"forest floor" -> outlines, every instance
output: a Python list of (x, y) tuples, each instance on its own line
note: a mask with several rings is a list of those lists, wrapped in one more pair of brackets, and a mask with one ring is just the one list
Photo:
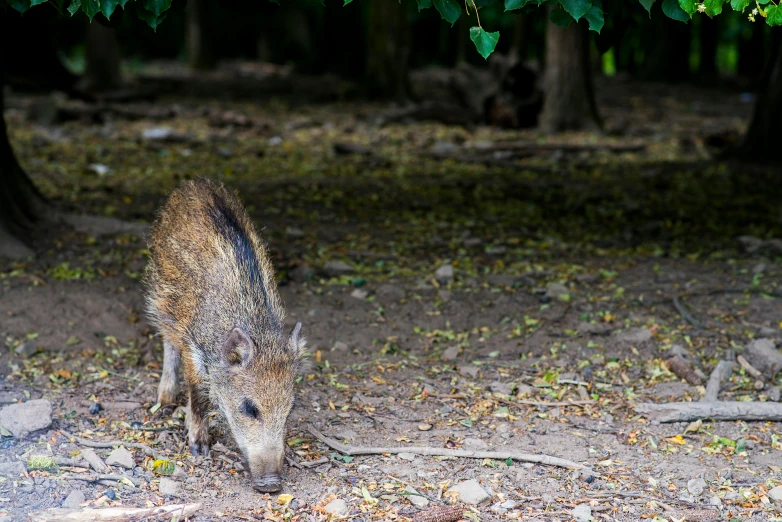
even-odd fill
[[(69, 503), (89, 507), (140, 507), (201, 502), (194, 520), (409, 520), (420, 512), (451, 503), (464, 506), (466, 520), (511, 520), (770, 520), (782, 518), (782, 424), (767, 422), (654, 423), (634, 410), (637, 403), (699, 400), (704, 390), (673, 375), (664, 360), (674, 345), (708, 376), (718, 360), (733, 357), (755, 338), (782, 343), (782, 252), (743, 250), (736, 237), (782, 238), (781, 184), (778, 172), (712, 160), (711, 144), (741, 134), (752, 106), (736, 94), (605, 81), (598, 91), (608, 134), (601, 137), (577, 134), (546, 138), (531, 131), (471, 130), (424, 122), (379, 126), (374, 123), (386, 106), (346, 104), (292, 106), (276, 99), (264, 105), (181, 99), (127, 104), (91, 113), (72, 103), (45, 124), (36, 121), (51, 103), (48, 99), (12, 96), (6, 114), (18, 158), (47, 197), (62, 209), (148, 223), (170, 189), (192, 176), (210, 176), (237, 190), (269, 243), (290, 323), (301, 319), (312, 360), (289, 423), (288, 462), (282, 496), (254, 492), (230, 438), (214, 423), (215, 446), (208, 458), (188, 455), (182, 408), (170, 413), (154, 405), (163, 349), (145, 319), (141, 281), (146, 253), (143, 233), (90, 234), (63, 228), (37, 240), (35, 261), (0, 264), (1, 403), (43, 398), (54, 404), (52, 425), (21, 439), (1, 433), (0, 519), (15, 520)], [(114, 463), (109, 482), (84, 469), (85, 441), (143, 443), (175, 469), (131, 446), (130, 470)], [(416, 446), (552, 455), (586, 465), (591, 472), (504, 460), (415, 456)], [(779, 401), (780, 378), (757, 391), (752, 377), (738, 368), (723, 386), (720, 400)], [(405, 446), (411, 452), (349, 457), (334, 451), (313, 436), (308, 426), (351, 446)], [(113, 448), (92, 448), (104, 463)], [(452, 487), (472, 490), (455, 497)]]

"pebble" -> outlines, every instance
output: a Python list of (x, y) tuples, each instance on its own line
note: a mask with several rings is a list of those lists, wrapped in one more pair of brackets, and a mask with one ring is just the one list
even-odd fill
[(598, 282), (601, 278), (600, 274), (592, 273), (585, 274), (580, 274), (576, 276), (576, 280), (581, 283), (589, 284)]
[(343, 261), (329, 261), (323, 266), (322, 270), (327, 276), (332, 277), (336, 277), (353, 273), (354, 271), (353, 267), (352, 267)]
[(460, 500), (468, 504), (477, 505), (489, 499), (489, 495), (480, 485), (476, 480), (472, 479), (464, 482), (462, 482), (450, 489), (449, 492), (458, 493)]
[(133, 469), (135, 466), (133, 456), (124, 446), (120, 446), (110, 453), (106, 460), (106, 464), (112, 466), (120, 466), (129, 469)]
[(114, 490), (112, 489), (107, 489), (104, 493), (104, 494), (108, 499), (112, 501), (116, 500), (117, 496)]
[(465, 449), (473, 451), (483, 451), (488, 450), (489, 446), (486, 442), (480, 439), (474, 438), (465, 438), (463, 441), (463, 445)]
[(326, 512), (340, 516), (345, 516), (349, 513), (347, 504), (344, 500), (340, 499), (335, 499), (328, 503), (324, 508)]
[(446, 361), (450, 361), (454, 360), (458, 356), (460, 349), (460, 345), (454, 345), (447, 348), (440, 356), (440, 360)]
[(454, 276), (454, 269), (452, 265), (448, 264), (439, 267), (435, 272), (435, 278), (439, 284), (446, 284), (453, 280)]
[(165, 477), (161, 478), (158, 486), (158, 490), (161, 495), (177, 497), (181, 496), (181, 488), (180, 483), (174, 480), (169, 478)]
[(404, 452), (406, 453), (399, 453), (398, 456), (401, 459), (409, 461), (413, 461), (415, 459), (416, 455), (412, 453), (408, 453)]
[(419, 424), (418, 427), (419, 431), (428, 431), (432, 429), (433, 425), (428, 423), (421, 423), (423, 424)]
[(15, 354), (21, 357), (29, 357), (37, 353), (38, 347), (31, 342), (23, 342), (17, 346), (14, 350)]
[(632, 344), (638, 344), (646, 342), (652, 339), (653, 336), (651, 331), (646, 328), (630, 328), (618, 334), (617, 339), (621, 342)]
[(701, 496), (706, 486), (706, 481), (702, 478), (696, 478), (688, 481), (687, 488), (690, 494), (696, 497)]
[(351, 297), (361, 300), (365, 300), (368, 296), (369, 292), (363, 289), (355, 289), (350, 293)]
[(62, 508), (69, 509), (79, 509), (81, 503), (85, 501), (85, 495), (79, 490), (74, 490), (70, 492), (70, 493), (62, 504)]
[(22, 474), (26, 472), (26, 468), (23, 462), (16, 462), (0, 463), (0, 476), (2, 476), (11, 479), (16, 479)]
[(89, 413), (92, 415), (96, 415), (103, 409), (102, 405), (98, 402), (95, 402), (90, 405), (89, 409)]
[(349, 346), (345, 343), (341, 341), (336, 341), (332, 347), (332, 351), (347, 351)]
[(495, 381), (489, 384), (490, 390), (494, 393), (498, 393), (506, 396), (511, 395), (513, 391), (513, 387), (511, 384), (505, 383), (499, 381)]
[(567, 300), (569, 296), (569, 292), (568, 288), (564, 285), (560, 283), (551, 283), (547, 288), (545, 293), (545, 297), (552, 299), (558, 299)]
[(429, 506), (429, 500), (425, 497), (420, 495), (418, 491), (415, 488), (407, 486), (406, 491), (415, 494), (405, 496), (413, 505), (422, 508)]
[(464, 375), (468, 375), (474, 378), (477, 377), (479, 371), (477, 366), (470, 364), (466, 365), (458, 366), (458, 371)]
[(400, 288), (394, 285), (386, 283), (377, 288), (376, 297), (381, 300), (391, 302), (395, 302), (400, 300), (405, 297), (404, 291)]
[(13, 436), (19, 439), (23, 438), (30, 433), (47, 428), (52, 424), (52, 405), (50, 401), (45, 399), (40, 399), (36, 400), (31, 400), (24, 403), (11, 404), (0, 409), (0, 425), (12, 433)]
[(589, 505), (585, 503), (578, 505), (570, 511), (571, 515), (575, 518), (577, 522), (590, 522), (592, 515), (591, 509)]
[(293, 227), (287, 227), (285, 232), (286, 236), (294, 238), (299, 238), (304, 237), (304, 233), (301, 229)]
[(774, 487), (770, 491), (769, 489), (768, 496), (773, 500), (782, 502), (782, 485)]

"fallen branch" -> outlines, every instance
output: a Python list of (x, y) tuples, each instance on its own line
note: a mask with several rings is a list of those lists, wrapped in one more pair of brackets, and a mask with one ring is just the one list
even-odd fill
[(136, 487), (139, 487), (140, 482), (134, 478), (116, 474), (79, 474), (77, 475), (63, 475), (63, 478), (70, 480), (76, 480), (88, 482), (97, 482), (107, 480), (121, 482), (127, 480)]
[(413, 517), (413, 522), (454, 522), (463, 518), (464, 517), (465, 509), (457, 506), (447, 506), (430, 509), (418, 513)]
[(696, 328), (705, 329), (706, 327), (705, 325), (696, 319), (693, 315), (689, 313), (680, 301), (678, 296), (673, 296), (673, 303), (675, 307), (683, 319), (690, 324)]
[(782, 404), (778, 403), (741, 402), (732, 401), (728, 402), (679, 402), (659, 404), (649, 403), (638, 404), (634, 407), (636, 411), (651, 421), (663, 423), (678, 422), (689, 422), (701, 419), (711, 419), (717, 421), (743, 420), (748, 421), (782, 421)]
[(55, 456), (51, 459), (59, 466), (66, 466), (78, 468), (90, 468), (89, 464), (86, 460), (69, 458)]
[(79, 522), (84, 521), (117, 521), (136, 520), (149, 517), (165, 518), (169, 519), (173, 517), (182, 518), (194, 515), (201, 507), (202, 503), (193, 503), (191, 504), (179, 504), (150, 508), (137, 508), (121, 507), (94, 509), (86, 508), (78, 510), (55, 508), (29, 514), (30, 519), (34, 522), (73, 521)]
[(717, 365), (712, 372), (706, 385), (706, 392), (700, 402), (716, 402), (720, 391), (721, 383), (727, 381), (732, 373), (734, 364), (728, 361), (722, 360)]
[(501, 403), (516, 406), (548, 406), (552, 407), (573, 406), (582, 406), (594, 404), (595, 400), (578, 400), (558, 402), (548, 401), (518, 400), (513, 401), (499, 398), (495, 398)]
[(331, 448), (343, 454), (350, 456), (410, 453), (425, 456), (434, 456), (505, 460), (509, 458), (515, 461), (535, 463), (571, 469), (583, 470), (596, 477), (599, 475), (586, 466), (575, 462), (560, 458), (546, 455), (538, 455), (509, 452), (454, 450), (430, 447), (352, 447), (344, 445), (324, 435), (311, 424), (308, 428), (312, 435)]
[(155, 452), (149, 447), (140, 443), (126, 442), (122, 441), (100, 442), (93, 441), (74, 436), (62, 430), (58, 430), (69, 438), (74, 440), (79, 444), (87, 447), (96, 448), (113, 448), (121, 446), (142, 450), (147, 456), (155, 457)]
[(565, 152), (600, 151), (621, 152), (637, 152), (646, 149), (646, 145), (642, 143), (622, 144), (600, 143), (540, 143), (528, 141), (518, 141), (516, 142), (503, 142), (480, 144), (464, 147), (468, 150), (491, 152), (509, 151), (523, 153), (530, 153), (558, 151)]
[(671, 372), (676, 375), (676, 376), (685, 380), (691, 385), (696, 386), (703, 384), (703, 379), (695, 371), (689, 362), (679, 355), (675, 355), (665, 360), (665, 362)]

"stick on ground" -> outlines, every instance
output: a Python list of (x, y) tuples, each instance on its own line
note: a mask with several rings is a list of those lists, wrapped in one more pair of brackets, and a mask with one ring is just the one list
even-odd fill
[(515, 461), (536, 463), (570, 469), (583, 470), (596, 477), (600, 476), (587, 466), (561, 458), (544, 455), (538, 455), (510, 452), (484, 451), (452, 450), (443, 448), (425, 447), (352, 447), (344, 445), (324, 435), (311, 424), (308, 428), (313, 436), (331, 448), (343, 454), (350, 456), (410, 453), (425, 456), (437, 456), (505, 460), (509, 458)]
[(732, 401), (730, 402), (678, 402), (661, 404), (643, 403), (635, 406), (635, 410), (650, 420), (662, 423), (679, 422), (689, 422), (701, 419), (711, 419), (717, 421), (743, 420), (748, 421), (782, 421), (782, 403), (758, 402), (742, 402)]
[(680, 301), (678, 296), (673, 296), (673, 304), (684, 320), (696, 328), (705, 329), (706, 327), (705, 325), (696, 319), (695, 319), (693, 315), (689, 313)]
[(29, 514), (30, 519), (34, 522), (53, 522), (72, 521), (76, 522), (97, 521), (118, 521), (137, 520), (150, 517), (157, 519), (170, 519), (175, 516), (180, 519), (194, 515), (201, 507), (201, 503), (179, 504), (150, 508), (137, 508), (121, 507), (94, 509), (86, 508), (78, 510), (55, 508)]
[(720, 391), (721, 383), (728, 380), (733, 370), (734, 364), (728, 361), (721, 360), (713, 370), (706, 385), (706, 392), (700, 402), (716, 402)]
[(65, 435), (65, 436), (76, 441), (80, 445), (93, 448), (112, 448), (122, 446), (128, 448), (141, 449), (147, 456), (155, 457), (155, 452), (149, 447), (143, 444), (130, 442), (119, 441), (101, 442), (93, 441), (74, 436), (62, 430), (59, 431)]

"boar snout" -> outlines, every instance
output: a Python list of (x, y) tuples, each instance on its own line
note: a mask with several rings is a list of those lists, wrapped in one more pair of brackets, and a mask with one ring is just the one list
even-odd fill
[(274, 473), (268, 474), (258, 477), (253, 480), (253, 486), (255, 490), (264, 493), (271, 493), (279, 491), (282, 489), (281, 479), (279, 474)]
[(262, 451), (254, 455), (250, 455), (249, 464), (254, 489), (260, 492), (267, 493), (276, 492), (282, 489), (281, 475), (284, 456), (284, 447), (275, 445), (274, 447), (267, 447), (266, 451)]

